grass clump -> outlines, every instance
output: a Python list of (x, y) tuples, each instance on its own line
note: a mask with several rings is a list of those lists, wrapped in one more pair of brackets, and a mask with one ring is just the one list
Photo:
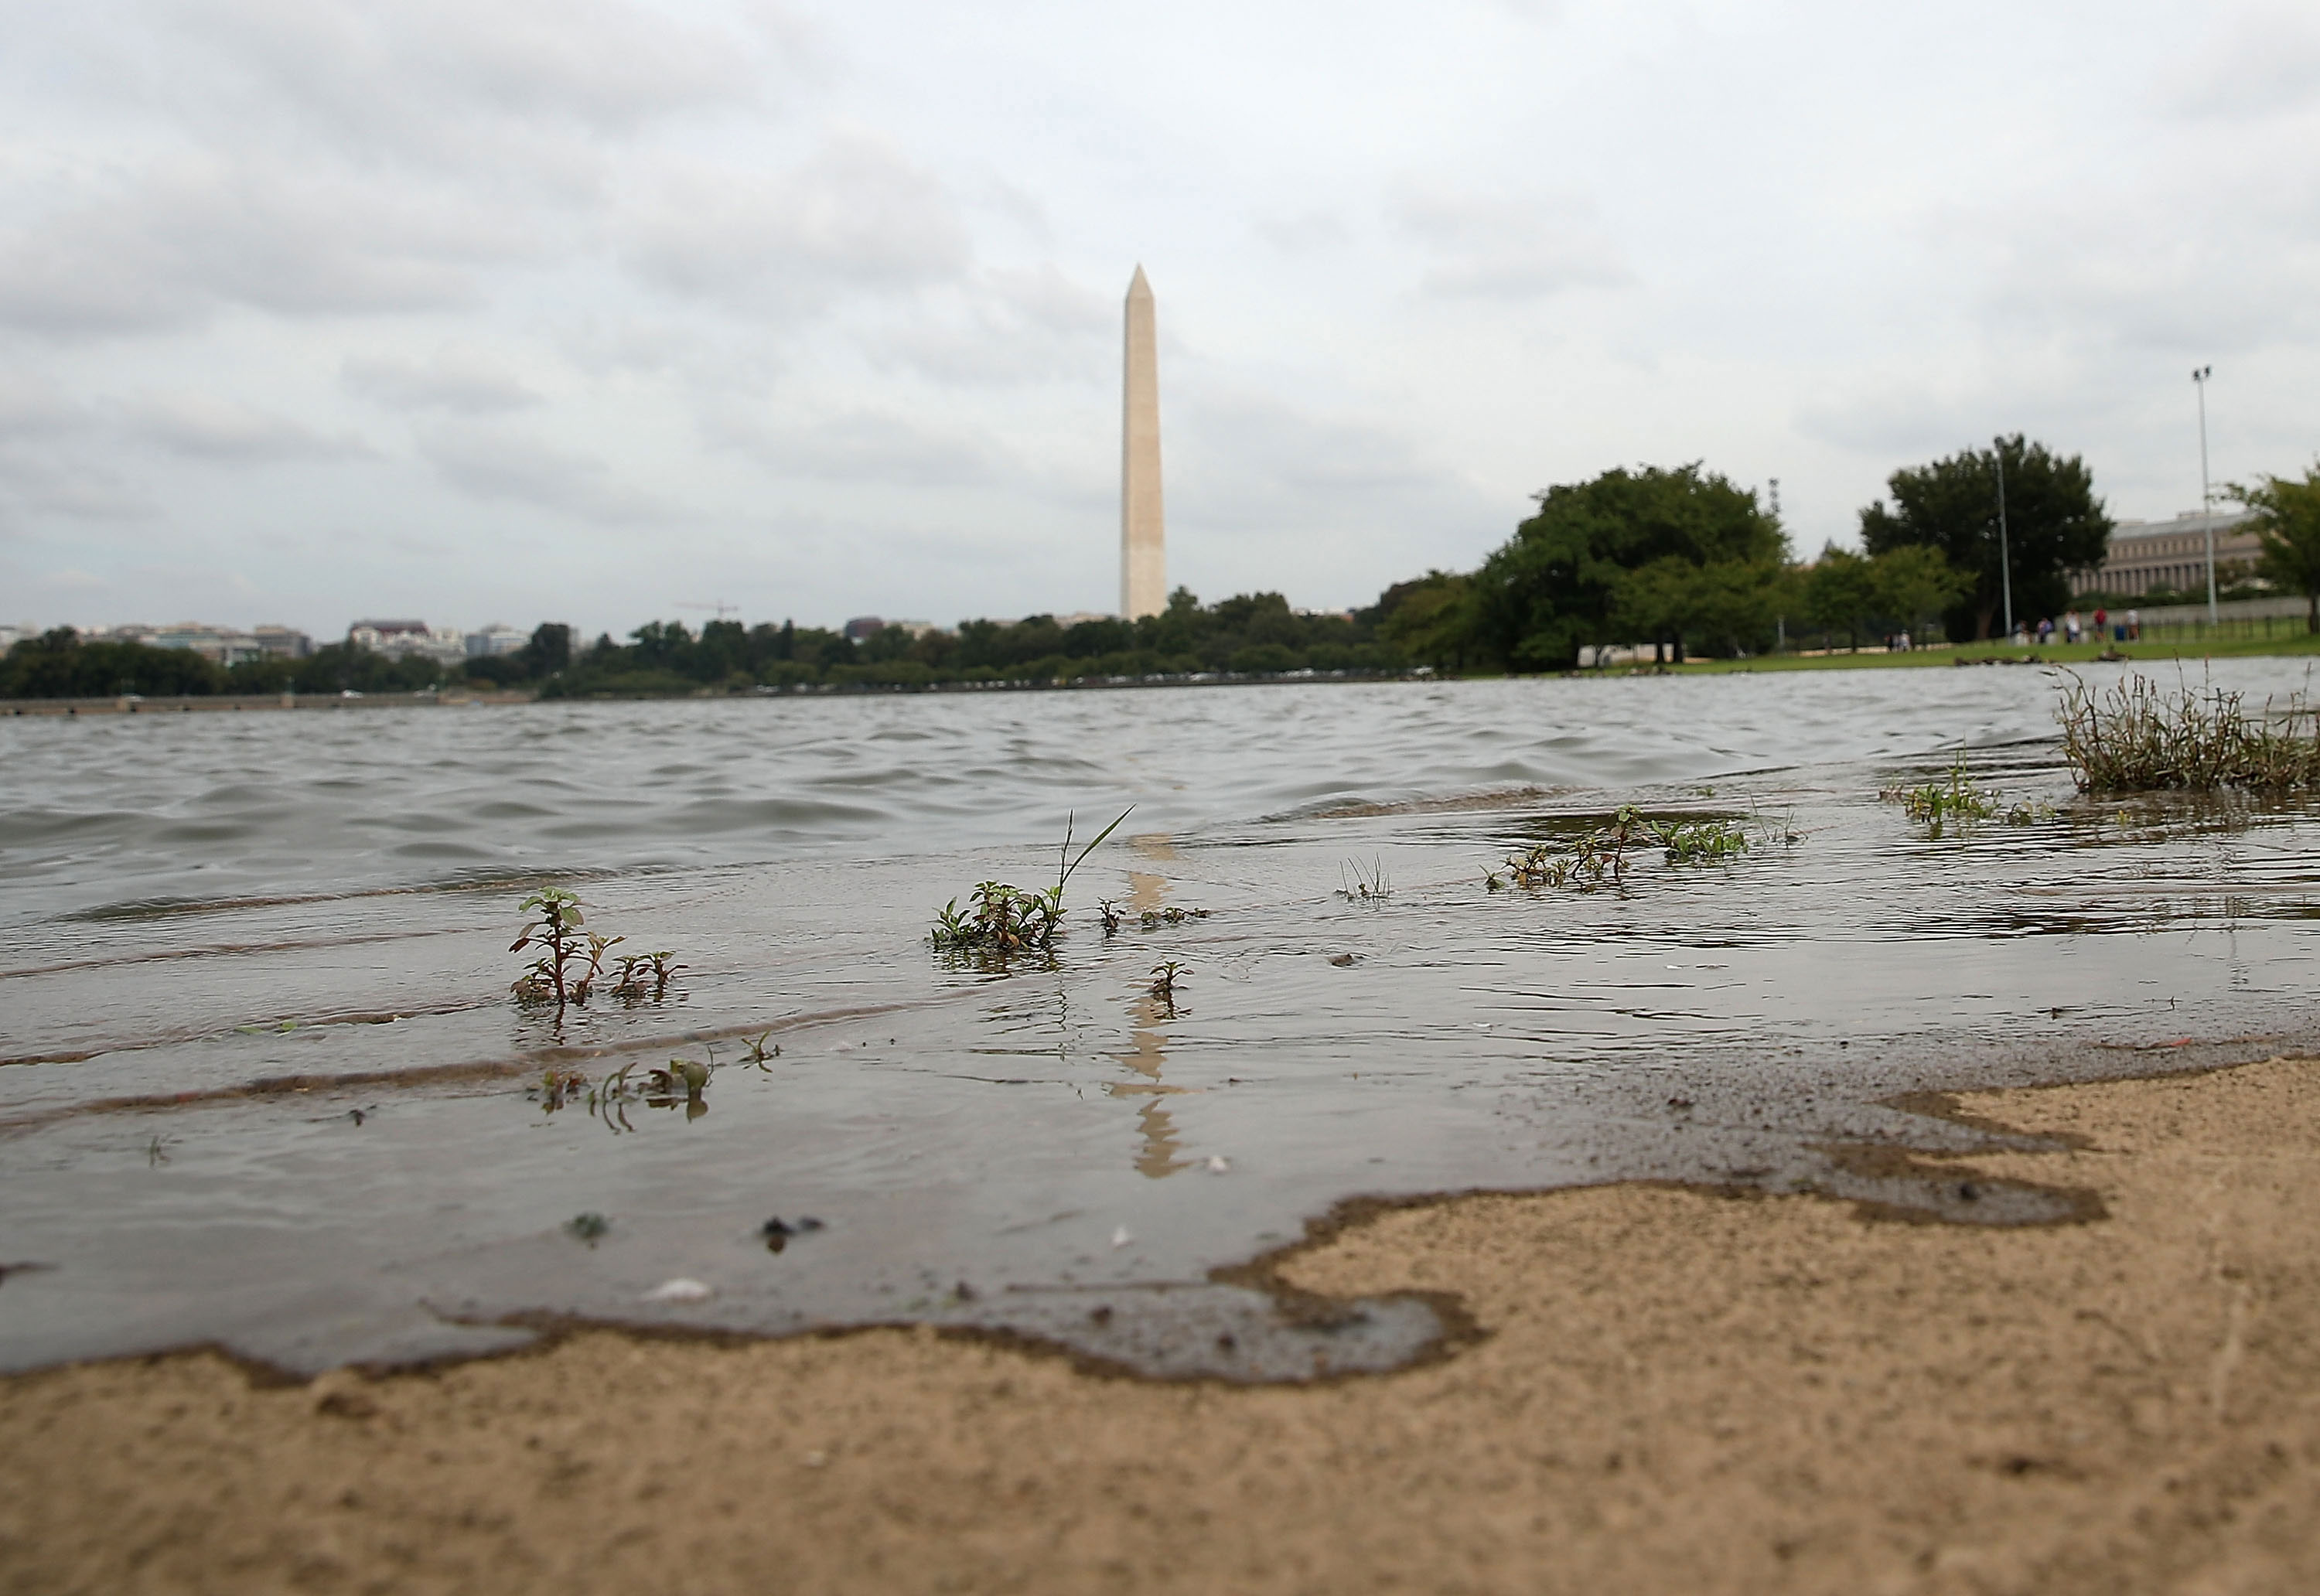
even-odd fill
[(2110, 793), (2172, 790), (2204, 792), (2236, 787), (2279, 791), (2320, 785), (2320, 710), (2293, 697), (2284, 712), (2248, 712), (2240, 693), (2213, 687), (2165, 692), (2139, 674), (2099, 692), (2074, 676), (2062, 689), (2057, 711), (2066, 757), (2080, 791)]
[(1908, 818), (1914, 823), (1926, 825), (1930, 837), (1941, 838), (1945, 831), (1997, 817), (2000, 812), (1999, 800), (1994, 793), (1971, 783), (1963, 753), (1958, 754), (1945, 779), (1912, 787), (1890, 789), (1881, 796), (1900, 803)]
[(1755, 836), (1735, 818), (1714, 817), (1686, 821), (1661, 821), (1645, 816), (1633, 804), (1616, 809), (1608, 825), (1590, 830), (1568, 844), (1543, 843), (1505, 858), (1502, 875), (1496, 870), (1485, 874), (1485, 885), (1494, 893), (1509, 884), (1528, 887), (1568, 887), (1583, 892), (1623, 884), (1635, 855), (1652, 847), (1661, 848), (1668, 864), (1721, 862), (1750, 852), (1757, 844), (1772, 840), (1795, 844), (1799, 835), (1783, 827), (1761, 824)]
[[(1003, 957), (1019, 952), (1047, 949), (1064, 918), (1064, 891), (1075, 869), (1132, 813), (1133, 804), (1074, 857), (1071, 852), (1073, 838), (1070, 819), (1059, 856), (1059, 875), (1054, 885), (1036, 892), (993, 881), (982, 882), (971, 892), (968, 908), (962, 911), (955, 898), (939, 911), (930, 939), (938, 950), (990, 954)], [(1108, 931), (1114, 926), (1113, 913), (1104, 915)]]
[(1335, 895), (1348, 902), (1382, 902), (1392, 896), (1392, 887), (1381, 858), (1374, 858), (1366, 870), (1358, 860), (1348, 860), (1341, 863), (1341, 886)]

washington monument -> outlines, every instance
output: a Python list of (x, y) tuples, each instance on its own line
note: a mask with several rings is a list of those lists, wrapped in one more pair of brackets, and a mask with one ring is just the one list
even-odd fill
[(1157, 387), (1155, 313), (1153, 294), (1139, 264), (1129, 286), (1125, 305), (1124, 409), (1121, 503), (1120, 614), (1128, 621), (1160, 612), (1166, 604), (1166, 582)]

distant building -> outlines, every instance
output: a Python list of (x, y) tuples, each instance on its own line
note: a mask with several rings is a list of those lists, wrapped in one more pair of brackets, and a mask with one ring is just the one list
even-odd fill
[(251, 633), (267, 657), (302, 658), (310, 657), (313, 651), (313, 643), (310, 634), (281, 625), (269, 624), (254, 627)]
[(516, 628), (494, 622), (477, 631), (466, 634), (465, 640), (466, 656), (470, 658), (503, 657), (519, 652), (529, 643), (529, 634)]
[(2116, 597), (2139, 597), (2155, 588), (2204, 594), (2207, 582), (2207, 534), (2212, 523), (2218, 589), (2247, 577), (2261, 552), (2260, 539), (2252, 526), (2252, 512), (2243, 511), (2212, 513), (2189, 510), (2162, 523), (2125, 519), (2115, 525), (2102, 565), (2071, 576), (2073, 594), (2098, 592)]
[(245, 630), (195, 621), (161, 626), (140, 623), (86, 630), (80, 635), (87, 641), (134, 642), (150, 647), (187, 650), (228, 667), (268, 657), (298, 658), (312, 654), (312, 639), (305, 633), (276, 624)]
[(349, 629), (348, 640), (351, 646), (393, 657), (421, 657), (449, 664), (463, 663), (468, 656), (466, 635), (454, 627), (430, 628), (424, 621), (413, 620), (367, 620), (355, 621)]
[(851, 618), (842, 627), (842, 634), (847, 640), (858, 642), (876, 635), (884, 630), (886, 624), (882, 618), (874, 615)]
[(41, 635), (41, 629), (32, 622), (25, 621), (18, 624), (0, 624), (0, 652), (4, 652), (19, 641), (27, 640)]

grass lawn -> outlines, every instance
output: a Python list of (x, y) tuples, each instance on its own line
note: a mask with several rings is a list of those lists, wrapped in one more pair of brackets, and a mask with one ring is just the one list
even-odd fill
[(1900, 654), (1835, 653), (1825, 656), (1775, 655), (1733, 660), (1691, 661), (1672, 669), (1680, 674), (1723, 674), (1735, 672), (1832, 669), (1885, 669), (1944, 667), (1987, 659), (2030, 659), (2065, 665), (2094, 662), (2109, 648), (2138, 663), (2261, 656), (2320, 657), (2320, 636), (2300, 632), (2265, 639), (2146, 639), (2125, 644), (2088, 643), (2016, 648), (1988, 643), (1928, 648)]

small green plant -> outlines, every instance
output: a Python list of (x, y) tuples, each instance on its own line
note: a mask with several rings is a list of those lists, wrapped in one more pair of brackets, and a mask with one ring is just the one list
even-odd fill
[(1097, 911), (1105, 936), (1110, 937), (1119, 932), (1122, 920), (1122, 915), (1115, 904), (1107, 899), (1099, 902)]
[(1927, 827), (1929, 837), (1940, 839), (1945, 831), (1997, 817), (2002, 812), (1996, 794), (1971, 782), (1963, 752), (1958, 753), (1945, 779), (1912, 787), (1888, 789), (1881, 796), (1901, 803), (1909, 821)]
[(930, 939), (938, 950), (984, 953), (1004, 957), (1022, 951), (1048, 949), (1064, 917), (1064, 891), (1079, 866), (1132, 813), (1132, 804), (1074, 857), (1071, 819), (1059, 853), (1059, 873), (1054, 886), (1030, 893), (1009, 884), (989, 881), (979, 884), (970, 895), (969, 908), (962, 911), (955, 898), (939, 911)]
[(578, 928), (585, 921), (576, 895), (558, 888), (542, 888), (522, 901), (519, 911), (538, 915), (521, 932), (509, 951), (519, 953), (536, 946), (543, 949), (512, 988), (521, 1001), (554, 1002), (560, 1016), (572, 997), (569, 967), (580, 955), (583, 939)]
[(781, 1056), (781, 1045), (775, 1042), (768, 1050), (767, 1042), (773, 1032), (769, 1029), (755, 1037), (743, 1038), (745, 1047), (744, 1062), (754, 1064), (763, 1068), (771, 1059)]
[(2108, 793), (2170, 790), (2205, 792), (2233, 787), (2279, 791), (2320, 785), (2320, 708), (2294, 696), (2283, 711), (2248, 712), (2241, 694), (2216, 688), (2167, 693), (2137, 674), (2099, 693), (2073, 675), (2063, 687), (2057, 709), (2065, 756), (2080, 791)]
[(1139, 923), (1142, 929), (1148, 931), (1155, 929), (1164, 925), (1177, 925), (1189, 919), (1208, 918), (1211, 911), (1201, 908), (1187, 909), (1172, 905), (1165, 908), (1143, 911), (1139, 918)]
[(559, 1020), (569, 1005), (585, 1004), (603, 975), (608, 955), (613, 963), (612, 993), (626, 1002), (664, 998), (672, 975), (685, 967), (674, 962), (673, 950), (616, 956), (610, 951), (627, 939), (583, 930), (586, 917), (575, 893), (549, 886), (522, 900), (519, 911), (536, 917), (526, 924), (509, 951), (540, 950), (512, 988), (520, 1002), (555, 1004)]
[(1735, 821), (1717, 819), (1654, 826), (1654, 835), (1670, 863), (1723, 860), (1749, 851), (1749, 837)]

